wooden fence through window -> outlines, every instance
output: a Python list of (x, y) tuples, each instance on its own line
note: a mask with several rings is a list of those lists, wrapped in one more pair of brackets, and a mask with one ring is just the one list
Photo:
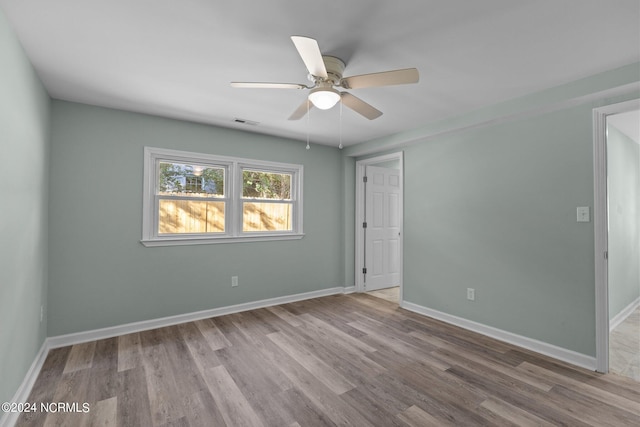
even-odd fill
[[(225, 231), (225, 202), (213, 200), (181, 200), (161, 199), (159, 203), (159, 234), (207, 233), (221, 233)], [(262, 231), (285, 231), (292, 230), (292, 203), (243, 202), (243, 232)]]

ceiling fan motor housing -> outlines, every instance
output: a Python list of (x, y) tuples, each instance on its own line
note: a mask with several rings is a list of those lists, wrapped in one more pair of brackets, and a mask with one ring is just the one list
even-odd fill
[(336, 57), (330, 56), (322, 56), (328, 76), (327, 81), (334, 85), (340, 85), (343, 74), (345, 67), (345, 63), (340, 59)]

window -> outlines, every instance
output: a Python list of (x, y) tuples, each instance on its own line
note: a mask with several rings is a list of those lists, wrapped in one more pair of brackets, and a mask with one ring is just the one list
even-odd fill
[(143, 245), (148, 246), (199, 244), (262, 240), (302, 239), (302, 179), (303, 167), (299, 165), (269, 162), (145, 147), (144, 160)]
[(291, 186), (292, 174), (243, 169), (242, 174), (243, 185), (242, 190), (242, 213), (243, 217), (242, 226), (244, 232), (267, 231), (292, 231), (292, 221), (293, 201), (291, 197)]

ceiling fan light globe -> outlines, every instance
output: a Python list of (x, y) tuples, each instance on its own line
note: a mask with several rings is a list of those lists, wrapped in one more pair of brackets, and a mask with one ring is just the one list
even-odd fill
[(337, 104), (341, 97), (339, 92), (332, 88), (317, 88), (312, 90), (309, 94), (308, 99), (313, 103), (315, 107), (323, 110), (327, 110), (331, 108)]

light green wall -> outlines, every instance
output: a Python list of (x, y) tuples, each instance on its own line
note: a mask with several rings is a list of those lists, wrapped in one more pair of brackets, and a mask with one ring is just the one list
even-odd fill
[[(52, 120), (50, 243), (49, 335), (53, 336), (306, 292), (344, 285), (343, 214), (341, 155), (337, 148), (314, 145), (307, 151), (304, 143), (239, 131), (54, 100)], [(148, 248), (141, 245), (143, 149), (144, 145), (189, 151), (300, 164), (304, 165), (304, 236), (302, 240)], [(239, 286), (231, 289), (231, 278), (239, 275)]]
[[(362, 159), (378, 153), (404, 150), (404, 299), (409, 302), (591, 356), (595, 356), (595, 296), (593, 223), (576, 223), (576, 206), (589, 206), (593, 210), (593, 155), (592, 108), (639, 97), (640, 64), (636, 63), (558, 87), (387, 137), (348, 147), (344, 153)], [(465, 300), (467, 287), (476, 288), (475, 302)]]
[[(344, 285), (354, 285), (355, 157), (405, 149), (405, 189), (404, 296), (408, 301), (583, 353), (595, 354), (593, 250), (593, 225), (575, 223), (575, 206), (593, 206), (591, 108), (619, 101), (601, 99), (530, 118), (501, 123), (491, 120), (638, 81), (639, 63), (397, 135), (339, 150), (317, 145), (307, 152), (302, 142), (60, 101), (50, 102), (0, 11), (0, 140), (4, 163), (0, 171), (0, 182), (28, 182), (29, 190), (9, 185), (0, 217), (0, 401), (13, 396), (46, 335), (53, 336)], [(305, 239), (294, 241), (146, 248), (141, 245), (142, 149), (144, 145), (301, 164), (305, 166)], [(476, 287), (476, 302), (465, 301), (465, 287)], [(453, 130), (484, 122), (490, 124), (461, 133)], [(231, 289), (229, 277), (239, 275), (240, 287)], [(45, 323), (39, 323), (40, 304), (45, 304)]]
[(1, 155), (0, 178), (2, 185), (2, 200), (0, 204), (0, 402), (11, 400), (24, 378), (46, 336), (46, 320), (40, 323), (40, 307), (46, 303), (47, 283), (47, 188), (49, 141), (49, 98), (17, 40), (4, 15), (0, 9), (0, 151)]
[(613, 126), (607, 125), (607, 159), (609, 218), (609, 262), (608, 266), (609, 304), (609, 316), (611, 320), (626, 307), (640, 297), (640, 145), (632, 140)]
[[(405, 253), (404, 295), (406, 300), (430, 308), (589, 355), (595, 354), (595, 304), (593, 223), (576, 223), (576, 206), (593, 206), (591, 106), (580, 107), (446, 137), (407, 148), (405, 155)], [(475, 288), (476, 301), (466, 301), (466, 287)]]

